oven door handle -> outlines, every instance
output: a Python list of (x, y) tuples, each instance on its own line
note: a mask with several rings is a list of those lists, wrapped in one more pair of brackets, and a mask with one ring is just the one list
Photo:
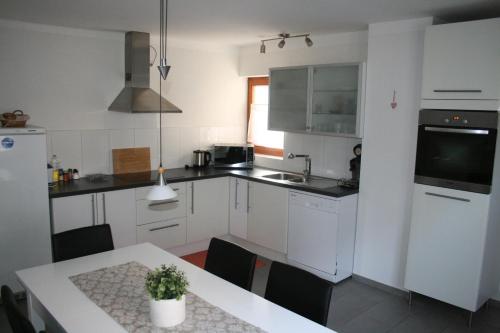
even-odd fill
[(456, 133), (464, 134), (483, 135), (487, 135), (489, 134), (489, 130), (481, 129), (469, 129), (459, 128), (439, 127), (433, 127), (425, 126), (424, 129), (425, 131), (434, 132)]

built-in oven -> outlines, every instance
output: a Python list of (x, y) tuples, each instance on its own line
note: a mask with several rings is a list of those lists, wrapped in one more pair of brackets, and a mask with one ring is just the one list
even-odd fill
[(497, 134), (498, 116), (497, 112), (440, 110), (426, 109), (420, 110), (415, 175), (415, 183), (480, 193), (490, 193), (493, 173)]
[(241, 144), (215, 144), (214, 147), (214, 167), (220, 169), (252, 169), (254, 160), (254, 149), (253, 145)]

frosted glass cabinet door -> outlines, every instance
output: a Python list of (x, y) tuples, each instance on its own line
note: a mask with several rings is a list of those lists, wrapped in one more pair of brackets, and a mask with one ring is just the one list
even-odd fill
[(358, 110), (359, 65), (356, 64), (352, 65), (342, 65), (314, 66), (313, 71), (312, 106), (311, 115), (311, 132), (328, 133), (351, 136), (356, 135)]
[(272, 69), (270, 75), (269, 119), (268, 126), (270, 130), (280, 130), (305, 131), (307, 126), (308, 92), (308, 67), (296, 68)]

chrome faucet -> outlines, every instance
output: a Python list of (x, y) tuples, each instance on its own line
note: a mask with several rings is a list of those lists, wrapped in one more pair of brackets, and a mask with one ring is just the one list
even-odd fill
[(309, 179), (311, 175), (311, 167), (312, 161), (308, 154), (296, 154), (290, 153), (287, 155), (288, 159), (301, 158), (305, 158), (305, 168), (303, 171), (304, 176), (305, 180), (309, 180)]

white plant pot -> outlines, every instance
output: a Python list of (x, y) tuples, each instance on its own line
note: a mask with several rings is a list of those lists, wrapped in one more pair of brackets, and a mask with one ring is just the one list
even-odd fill
[(152, 324), (157, 327), (171, 327), (177, 325), (181, 323), (185, 320), (185, 310), (186, 306), (185, 299), (185, 295), (183, 295), (180, 300), (172, 299), (155, 301), (157, 300), (150, 299), (150, 316)]

